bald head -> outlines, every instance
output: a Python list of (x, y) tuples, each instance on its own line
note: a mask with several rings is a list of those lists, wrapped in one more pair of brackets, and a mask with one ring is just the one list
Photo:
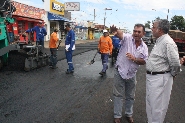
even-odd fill
[(123, 38), (123, 31), (119, 30), (117, 30), (117, 32), (116, 37), (118, 37), (121, 41)]

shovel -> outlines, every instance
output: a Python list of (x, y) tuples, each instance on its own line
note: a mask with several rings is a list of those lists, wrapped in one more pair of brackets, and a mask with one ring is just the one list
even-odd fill
[(90, 65), (94, 63), (95, 61), (94, 60), (98, 52), (99, 51), (97, 51), (94, 56), (92, 60), (88, 63)]
[(59, 43), (57, 47), (57, 51), (62, 41), (60, 38)]

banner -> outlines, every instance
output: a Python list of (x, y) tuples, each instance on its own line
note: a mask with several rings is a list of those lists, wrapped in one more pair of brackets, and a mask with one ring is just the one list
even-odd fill
[(13, 3), (16, 8), (16, 11), (12, 14), (14, 15), (26, 17), (31, 18), (44, 20), (45, 12), (45, 10), (43, 9), (37, 8), (32, 6), (28, 6), (28, 5), (13, 1)]

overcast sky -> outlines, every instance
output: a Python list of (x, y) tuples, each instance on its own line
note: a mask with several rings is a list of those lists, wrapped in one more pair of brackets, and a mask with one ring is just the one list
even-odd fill
[[(133, 29), (134, 24), (139, 23), (145, 24), (147, 21), (151, 21), (158, 17), (163, 18), (161, 19), (166, 19), (168, 14), (168, 16), (169, 20), (175, 15), (182, 16), (185, 18), (185, 0), (59, 0), (57, 1), (61, 3), (70, 2), (80, 2), (80, 11), (73, 11), (72, 14), (72, 20), (77, 22), (84, 21), (89, 21), (87, 20), (93, 21), (94, 19), (94, 8), (95, 10), (95, 21), (93, 22), (104, 25), (105, 9), (106, 8), (111, 9), (113, 10), (106, 10), (106, 26), (114, 25), (121, 28), (126, 28), (132, 31)], [(30, 5), (44, 9), (42, 0), (14, 0), (16, 1)], [(168, 9), (169, 9), (169, 13), (168, 13)]]

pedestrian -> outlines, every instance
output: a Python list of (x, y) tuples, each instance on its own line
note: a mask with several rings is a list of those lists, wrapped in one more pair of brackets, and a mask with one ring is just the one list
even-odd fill
[(170, 26), (169, 21), (165, 19), (159, 19), (154, 21), (152, 29), (153, 35), (157, 39), (155, 44), (146, 63), (146, 68), (147, 72), (146, 77), (146, 110), (148, 121), (148, 123), (163, 123), (168, 108), (171, 92), (172, 89), (173, 79), (180, 71), (180, 62), (179, 58), (178, 49), (175, 43), (171, 37), (168, 34)]
[[(117, 60), (117, 56), (119, 52), (120, 46), (120, 41), (118, 37), (116, 37), (117, 30), (116, 32), (116, 30), (114, 31), (113, 32), (114, 37), (113, 35), (112, 38), (113, 48), (112, 55), (112, 59), (113, 61), (112, 62), (116, 61)], [(113, 58), (114, 58), (115, 59), (113, 59)]]
[(148, 49), (147, 45), (143, 42), (142, 37), (144, 36), (145, 32), (145, 28), (143, 24), (135, 24), (133, 32), (133, 34), (128, 34), (124, 33), (120, 30), (118, 30), (116, 35), (121, 41), (121, 45), (117, 59), (115, 66), (114, 82), (113, 87), (114, 107), (114, 122), (117, 123), (121, 123), (121, 120), (123, 120), (122, 115), (122, 111), (124, 95), (125, 95), (125, 118), (129, 123), (133, 123), (134, 122), (133, 117), (133, 106), (135, 98), (136, 82), (137, 84), (136, 77), (136, 73), (140, 65), (144, 65), (145, 64), (148, 57)]
[(54, 31), (51, 35), (50, 37), (49, 46), (51, 54), (50, 59), (50, 65), (49, 65), (52, 69), (56, 69), (57, 67), (56, 68), (57, 60), (57, 43), (59, 40), (57, 37), (57, 35), (58, 29), (54, 29)]
[(43, 22), (41, 21), (39, 21), (37, 25), (37, 26), (34, 27), (25, 31), (25, 33), (34, 32), (36, 32), (36, 44), (38, 45), (42, 45), (44, 48), (44, 36), (48, 35), (47, 34), (46, 30), (43, 26)]
[(75, 33), (72, 29), (70, 23), (68, 23), (64, 26), (67, 28), (64, 28), (68, 31), (67, 32), (65, 43), (66, 49), (65, 47), (65, 52), (68, 65), (68, 70), (67, 68), (66, 74), (69, 74), (74, 72), (74, 69), (72, 59), (72, 54), (75, 49)]
[(107, 66), (109, 55), (113, 54), (112, 53), (113, 46), (112, 43), (112, 39), (108, 36), (108, 32), (107, 30), (103, 30), (103, 36), (100, 37), (98, 47), (98, 51), (100, 52), (102, 61), (103, 68), (101, 72), (99, 74), (103, 76), (106, 72), (107, 68), (108, 70), (108, 64)]

